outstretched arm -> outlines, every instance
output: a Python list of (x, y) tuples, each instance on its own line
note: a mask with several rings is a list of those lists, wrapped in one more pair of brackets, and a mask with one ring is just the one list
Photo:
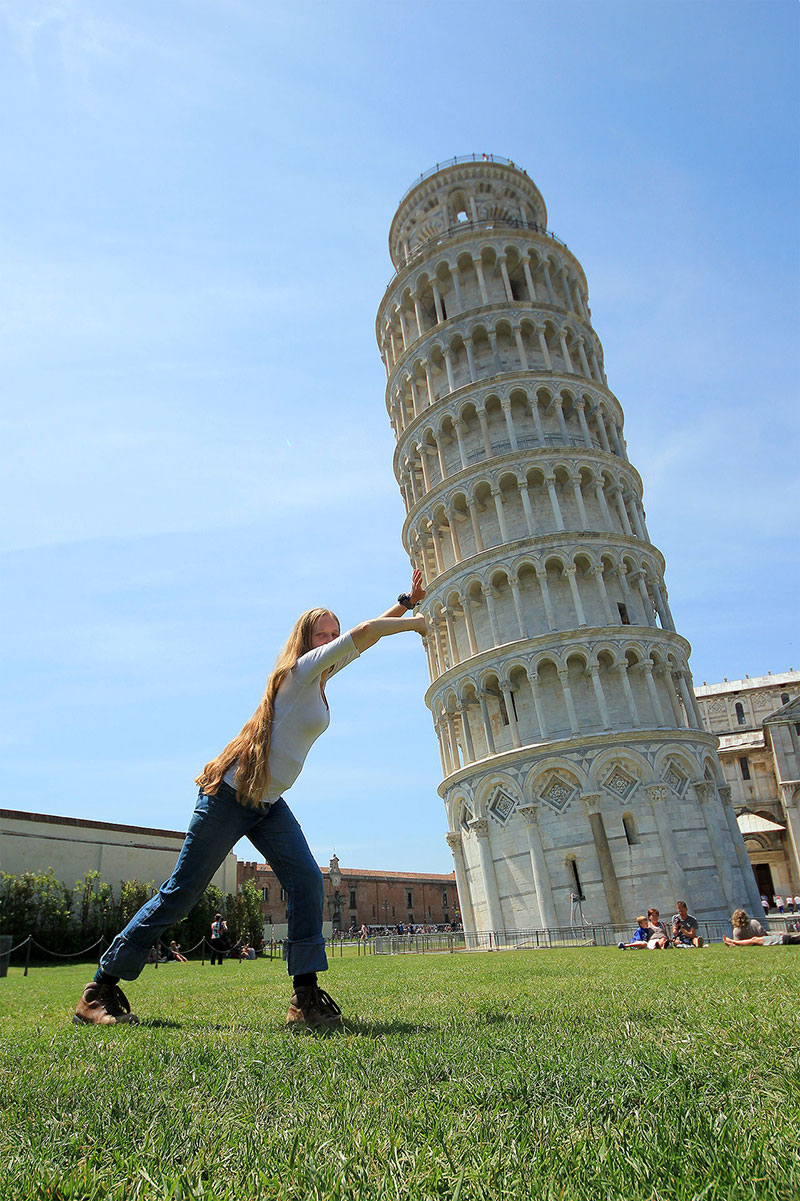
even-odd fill
[(391, 635), (404, 632), (415, 632), (424, 637), (427, 633), (427, 625), (423, 615), (413, 616), (405, 612), (404, 616), (383, 616), (361, 623), (349, 631), (357, 650), (361, 653), (373, 645), (382, 638)]

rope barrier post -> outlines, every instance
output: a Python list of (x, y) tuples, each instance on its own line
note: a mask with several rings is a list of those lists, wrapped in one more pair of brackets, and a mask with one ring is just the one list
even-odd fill
[(25, 964), (24, 973), (24, 977), (27, 977), (29, 968), (31, 946), (33, 940), (31, 935), (29, 935), (27, 941), (26, 957)]

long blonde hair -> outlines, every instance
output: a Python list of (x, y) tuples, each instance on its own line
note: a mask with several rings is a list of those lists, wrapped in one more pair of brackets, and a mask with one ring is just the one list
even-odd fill
[(749, 925), (750, 919), (747, 913), (743, 909), (739, 908), (732, 913), (731, 920), (733, 928), (744, 929)]
[(264, 694), (256, 711), (218, 756), (206, 764), (202, 772), (195, 780), (207, 795), (215, 795), (225, 774), (234, 762), (238, 760), (235, 779), (237, 798), (241, 803), (254, 807), (258, 805), (269, 783), (269, 758), (275, 697), (281, 685), (300, 657), (311, 649), (311, 640), (314, 623), (321, 617), (328, 616), (338, 622), (338, 618), (328, 608), (315, 608), (304, 613), (299, 617), (269, 676)]

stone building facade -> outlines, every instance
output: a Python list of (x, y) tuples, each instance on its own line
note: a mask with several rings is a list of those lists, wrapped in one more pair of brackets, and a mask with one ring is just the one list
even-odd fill
[(697, 686), (698, 705), (705, 728), (719, 738), (719, 757), (759, 890), (772, 901), (775, 895), (800, 894), (800, 670)]
[[(398, 925), (453, 924), (460, 919), (454, 874), (428, 874), (341, 868), (335, 854), (327, 867), (322, 868), (324, 881), (326, 929), (344, 931), (353, 926)], [(285, 937), (286, 907), (285, 894), (268, 864), (248, 861), (238, 863), (238, 887), (250, 879), (262, 893), (262, 908), (266, 929), (277, 938)]]
[[(16, 875), (29, 871), (44, 872), (52, 868), (57, 879), (70, 886), (91, 871), (99, 871), (100, 878), (117, 891), (121, 881), (134, 880), (159, 885), (171, 875), (185, 836), (183, 832), (80, 819), (39, 813), (0, 809), (0, 870)], [(211, 881), (224, 892), (235, 892), (237, 887), (236, 856), (231, 852), (226, 857)]]
[(450, 161), (421, 177), (403, 197), (391, 225), (388, 247), (396, 270), (379, 308), (375, 331), (387, 373), (386, 404), (397, 442), (393, 466), (406, 508), (403, 544), (426, 580), (430, 687), (426, 693), (441, 751), (444, 800), (464, 925), (479, 930), (548, 927), (570, 923), (578, 898), (591, 921), (629, 922), (649, 902), (671, 912), (678, 895), (706, 917), (726, 915), (736, 903), (754, 904), (754, 882), (711, 735), (702, 727), (688, 666), (689, 644), (675, 630), (664, 582), (665, 561), (647, 534), (640, 476), (627, 457), (621, 405), (607, 385), (601, 343), (591, 324), (586, 277), (575, 255), (548, 230), (545, 202), (527, 174), (506, 159), (474, 156)]

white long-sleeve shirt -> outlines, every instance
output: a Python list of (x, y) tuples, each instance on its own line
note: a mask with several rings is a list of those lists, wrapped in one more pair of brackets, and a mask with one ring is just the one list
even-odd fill
[[(260, 800), (267, 804), (274, 802), (290, 788), (300, 774), (310, 748), (330, 723), (330, 713), (321, 691), (320, 678), (325, 671), (334, 674), (360, 655), (349, 632), (322, 646), (311, 650), (299, 658), (282, 683), (275, 698), (269, 756), (269, 778), (267, 788)], [(236, 788), (237, 759), (223, 776), (224, 782)]]

